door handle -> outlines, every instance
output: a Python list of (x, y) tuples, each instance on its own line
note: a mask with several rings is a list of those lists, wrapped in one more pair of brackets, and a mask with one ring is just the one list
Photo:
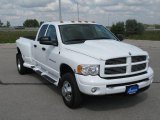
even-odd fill
[(37, 45), (34, 45), (35, 48), (37, 48)]
[(42, 48), (43, 51), (47, 50), (45, 49), (47, 48)]

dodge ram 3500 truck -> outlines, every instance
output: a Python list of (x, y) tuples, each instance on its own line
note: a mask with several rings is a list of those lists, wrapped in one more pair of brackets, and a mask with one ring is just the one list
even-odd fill
[(20, 74), (26, 74), (30, 70), (34, 71), (43, 77), (50, 82), (57, 86), (61, 88), (62, 97), (64, 102), (68, 107), (73, 108), (79, 106), (82, 100), (82, 96), (83, 94), (96, 96), (122, 93), (131, 94), (136, 94), (147, 89), (153, 81), (153, 71), (149, 64), (149, 57), (148, 53), (135, 46), (124, 43), (117, 37), (107, 29), (101, 25), (91, 22), (70, 22), (52, 22), (44, 23), (40, 28), (35, 39), (35, 40), (20, 37), (16, 42), (17, 46), (17, 56), (16, 54), (17, 67)]

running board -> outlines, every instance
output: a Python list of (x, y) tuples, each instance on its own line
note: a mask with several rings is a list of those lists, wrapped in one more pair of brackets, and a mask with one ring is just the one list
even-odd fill
[(50, 77), (46, 75), (43, 75), (41, 76), (50, 82), (54, 84), (56, 83), (56, 81)]
[(35, 66), (27, 63), (24, 63), (23, 65), (28, 68), (33, 68), (31, 69), (35, 68)]
[(33, 68), (32, 67), (33, 71), (37, 72), (35, 71), (40, 71), (40, 68), (34, 67)]
[(36, 73), (40, 75), (43, 73), (39, 70), (35, 70)]
[(40, 70), (40, 68), (34, 67), (33, 70), (38, 74), (47, 80), (51, 83), (55, 85), (56, 85), (56, 81), (49, 76), (46, 72)]

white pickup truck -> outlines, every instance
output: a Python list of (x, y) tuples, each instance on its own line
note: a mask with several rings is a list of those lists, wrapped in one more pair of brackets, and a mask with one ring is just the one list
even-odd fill
[(131, 94), (136, 94), (147, 89), (153, 81), (153, 71), (149, 64), (149, 57), (148, 53), (135, 46), (124, 43), (107, 29), (101, 25), (95, 23), (83, 22), (52, 22), (44, 23), (40, 28), (35, 39), (35, 40), (24, 38), (20, 38), (16, 41), (17, 47), (17, 53), (16, 57), (17, 61), (17, 67), (20, 74), (26, 74), (28, 70), (32, 70), (48, 80), (50, 82), (57, 86), (60, 86), (62, 95), (64, 102), (68, 107), (73, 108), (78, 107), (81, 103), (83, 94), (96, 96), (101, 95), (105, 95), (122, 93)]

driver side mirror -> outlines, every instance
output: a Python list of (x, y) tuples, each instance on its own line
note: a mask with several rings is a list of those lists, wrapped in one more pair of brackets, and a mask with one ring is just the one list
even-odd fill
[(58, 41), (56, 40), (51, 40), (51, 37), (50, 37), (44, 36), (46, 37), (41, 37), (39, 40), (40, 44), (47, 45), (51, 45), (58, 46)]
[(116, 34), (116, 37), (121, 41), (125, 40), (124, 39), (124, 36), (121, 34)]

